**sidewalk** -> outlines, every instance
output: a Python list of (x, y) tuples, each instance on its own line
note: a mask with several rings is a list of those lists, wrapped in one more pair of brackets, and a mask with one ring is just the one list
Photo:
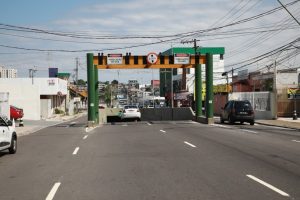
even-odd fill
[(51, 126), (52, 126), (68, 121), (79, 118), (80, 117), (86, 115), (86, 112), (82, 112), (84, 113), (79, 113), (73, 116), (67, 116), (55, 115), (49, 119), (43, 120), (23, 120), (24, 126), (25, 127), (19, 127), (19, 122), (16, 122), (16, 130), (17, 134), (20, 138), (20, 136), (28, 135), (35, 132), (48, 127)]
[(294, 120), (291, 118), (278, 118), (275, 120), (256, 120), (255, 123), (264, 125), (275, 126), (287, 128), (298, 129), (300, 130), (300, 118), (296, 119), (298, 120)]

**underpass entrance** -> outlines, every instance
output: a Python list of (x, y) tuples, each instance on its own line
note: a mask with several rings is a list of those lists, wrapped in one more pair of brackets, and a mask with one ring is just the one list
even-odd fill
[[(157, 54), (153, 52), (146, 55), (138, 55), (132, 56), (130, 53), (123, 56), (122, 54), (109, 54), (105, 55), (102, 53), (95, 56), (93, 53), (87, 53), (87, 69), (88, 91), (88, 119), (89, 127), (99, 123), (99, 111), (98, 107), (99, 103), (98, 76), (98, 69), (159, 69), (182, 68), (195, 68), (195, 95), (196, 113), (195, 120), (201, 122), (210, 124), (213, 123), (213, 54), (219, 54), (223, 55), (225, 51), (223, 47), (213, 48), (208, 48), (202, 47), (195, 50), (195, 55), (186, 54), (170, 55)], [(202, 109), (202, 76), (201, 65), (205, 64), (205, 80), (206, 84), (205, 109), (205, 116), (203, 116)]]

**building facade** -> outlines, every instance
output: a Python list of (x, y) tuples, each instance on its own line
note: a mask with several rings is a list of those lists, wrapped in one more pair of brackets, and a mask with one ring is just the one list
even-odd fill
[(17, 70), (15, 69), (7, 69), (3, 67), (0, 66), (0, 78), (17, 78)]
[(49, 118), (53, 114), (54, 114), (56, 109), (66, 112), (66, 97), (68, 93), (67, 85), (67, 81), (57, 78), (33, 78), (35, 79), (27, 78), (9, 78), (5, 79), (0, 79), (0, 92), (5, 92), (9, 93), (9, 104), (18, 107), (22, 108), (24, 113), (24, 119), (33, 120), (39, 120), (42, 118)]

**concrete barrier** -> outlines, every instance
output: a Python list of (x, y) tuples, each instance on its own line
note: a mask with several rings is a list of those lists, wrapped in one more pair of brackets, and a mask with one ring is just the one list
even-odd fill
[(180, 120), (193, 120), (194, 118), (194, 113), (190, 107), (185, 107), (183, 108), (145, 108), (141, 109), (141, 120), (144, 121), (161, 121)]

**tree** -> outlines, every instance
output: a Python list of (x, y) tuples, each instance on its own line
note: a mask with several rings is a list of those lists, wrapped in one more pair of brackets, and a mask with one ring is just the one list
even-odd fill
[(116, 80), (114, 80), (110, 83), (113, 85), (117, 85), (118, 83), (118, 81)]
[(84, 79), (79, 79), (77, 83), (77, 85), (86, 85), (86, 81), (82, 80)]

